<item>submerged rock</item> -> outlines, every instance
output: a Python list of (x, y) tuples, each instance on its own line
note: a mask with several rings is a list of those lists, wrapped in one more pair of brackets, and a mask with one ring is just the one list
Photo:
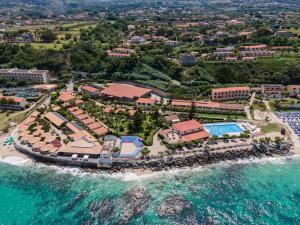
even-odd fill
[(156, 208), (156, 212), (157, 212), (159, 216), (163, 217), (176, 215), (181, 213), (182, 212), (186, 209), (191, 209), (192, 207), (191, 203), (185, 200), (185, 199), (178, 195), (173, 195), (175, 196), (170, 196), (164, 199), (160, 205)]
[(77, 203), (84, 199), (87, 195), (87, 193), (86, 192), (82, 192), (78, 194), (70, 201), (72, 202), (69, 202), (65, 209), (65, 211), (70, 211), (74, 208)]
[(118, 205), (123, 211), (121, 215), (121, 218), (118, 223), (121, 224), (125, 224), (135, 216), (145, 211), (145, 210), (148, 206), (151, 198), (150, 194), (143, 188), (136, 188), (124, 193), (122, 197), (118, 200)]

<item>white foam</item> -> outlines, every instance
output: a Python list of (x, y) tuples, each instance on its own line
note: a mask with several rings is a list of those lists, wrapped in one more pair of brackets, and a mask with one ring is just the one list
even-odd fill
[(32, 160), (28, 159), (25, 159), (21, 157), (17, 156), (8, 156), (4, 158), (1, 158), (0, 156), (0, 162), (7, 163), (13, 165), (20, 166), (24, 166), (31, 165), (33, 163)]

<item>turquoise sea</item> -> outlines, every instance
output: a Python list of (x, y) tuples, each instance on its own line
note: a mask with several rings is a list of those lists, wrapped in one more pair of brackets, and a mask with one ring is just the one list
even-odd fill
[[(202, 169), (181, 170), (144, 177), (135, 177), (131, 174), (111, 176), (78, 173), (77, 169), (73, 169), (68, 172), (50, 167), (26, 166), (16, 166), (8, 164), (0, 163), (0, 224), (46, 224), (50, 225), (83, 224), (218, 224), (300, 224), (300, 157), (289, 160), (285, 159), (246, 163), (230, 164), (224, 164)], [(174, 214), (176, 215), (164, 216), (158, 215), (157, 208), (169, 198), (173, 199), (175, 195), (185, 202), (185, 207)], [(136, 188), (142, 189), (147, 197), (142, 199), (134, 209), (132, 205), (137, 202), (129, 193)], [(122, 220), (127, 211), (134, 212), (126, 220)]]

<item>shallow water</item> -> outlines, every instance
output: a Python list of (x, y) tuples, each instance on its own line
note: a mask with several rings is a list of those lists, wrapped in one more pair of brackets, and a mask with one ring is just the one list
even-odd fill
[[(227, 163), (207, 168), (190, 169), (181, 171), (177, 170), (170, 173), (162, 173), (152, 176), (137, 177), (131, 174), (123, 175), (106, 176), (82, 173), (77, 169), (60, 170), (55, 167), (21, 166), (0, 163), (0, 224), (116, 224), (121, 223), (123, 213), (130, 210), (132, 206), (128, 202), (126, 192), (138, 187), (144, 188), (149, 197), (144, 203), (145, 209), (131, 218), (126, 224), (300, 224), (300, 157), (289, 160), (283, 159), (245, 163), (229, 164)], [(166, 197), (181, 195), (186, 201), (191, 203), (191, 207), (184, 210), (174, 216), (160, 217), (156, 212), (157, 207)], [(93, 211), (89, 207), (93, 201), (102, 204), (105, 200), (111, 207), (101, 212), (97, 211), (97, 216), (93, 217)]]

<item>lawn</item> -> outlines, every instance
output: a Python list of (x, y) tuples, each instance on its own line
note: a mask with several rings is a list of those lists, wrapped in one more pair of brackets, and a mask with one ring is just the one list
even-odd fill
[(265, 104), (263, 102), (259, 101), (258, 102), (257, 100), (253, 102), (252, 106), (252, 110), (254, 110), (267, 111)]
[(32, 112), (24, 112), (20, 111), (22, 112), (18, 112), (10, 113), (4, 112), (0, 113), (0, 129), (1, 131), (8, 126), (9, 126), (10, 122), (20, 123), (21, 122)]
[[(30, 43), (31, 46), (36, 49), (44, 49), (42, 48), (46, 49), (61, 50), (63, 46), (63, 44), (49, 43)], [(26, 45), (23, 43), (19, 43), (19, 45)]]
[(281, 125), (277, 123), (268, 123), (268, 124), (261, 126), (261, 129), (264, 134), (275, 132), (280, 132), (281, 128)]

